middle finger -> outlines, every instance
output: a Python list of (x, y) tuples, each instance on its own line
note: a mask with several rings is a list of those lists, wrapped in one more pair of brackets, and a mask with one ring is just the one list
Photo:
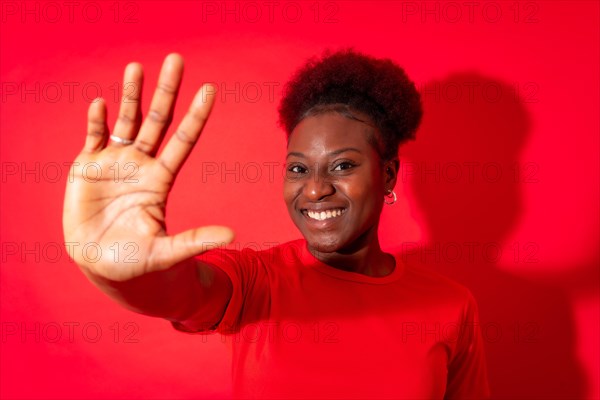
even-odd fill
[(149, 112), (143, 122), (139, 133), (135, 141), (136, 148), (153, 156), (156, 152), (172, 119), (174, 107), (182, 77), (183, 69), (183, 58), (177, 54), (171, 54), (166, 57), (160, 72), (158, 84), (152, 99)]

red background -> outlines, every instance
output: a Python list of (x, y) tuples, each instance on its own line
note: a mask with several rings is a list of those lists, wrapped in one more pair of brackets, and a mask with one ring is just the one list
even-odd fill
[(167, 322), (138, 315), (120, 308), (87, 282), (62, 249), (61, 211), (68, 166), (83, 145), (88, 103), (100, 92), (107, 100), (111, 122), (119, 109), (115, 96), (126, 63), (139, 60), (146, 71), (144, 102), (146, 108), (164, 55), (176, 51), (185, 56), (186, 70), (175, 116), (178, 122), (201, 82), (215, 82), (222, 90), (204, 135), (180, 175), (167, 207), (171, 232), (205, 224), (225, 224), (237, 230), (236, 246), (262, 247), (300, 237), (287, 216), (281, 196), (281, 167), (285, 146), (284, 135), (276, 124), (276, 109), (285, 80), (304, 60), (326, 48), (350, 47), (399, 62), (423, 92), (425, 116), (416, 141), (400, 149), (403, 175), (396, 189), (400, 201), (383, 212), (381, 234), (386, 250), (405, 253), (407, 261), (425, 264), (466, 284), (479, 301), (492, 387), (495, 398), (599, 398), (598, 216), (599, 5), (593, 2), (280, 2), (270, 9), (266, 2), (79, 2), (73, 9), (61, 2), (4, 2), (2, 8), (0, 68), (1, 76), (1, 314), (0, 395), (4, 398), (129, 398), (222, 397), (230, 394), (228, 353), (218, 336), (193, 336), (174, 331)]

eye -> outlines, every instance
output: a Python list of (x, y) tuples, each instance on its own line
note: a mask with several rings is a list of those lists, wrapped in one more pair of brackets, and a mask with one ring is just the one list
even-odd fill
[(332, 169), (335, 171), (342, 171), (351, 169), (355, 167), (355, 164), (351, 162), (347, 161), (344, 161), (339, 163)]
[(287, 172), (293, 174), (303, 174), (307, 172), (307, 170), (304, 166), (297, 164), (292, 164), (287, 167)]

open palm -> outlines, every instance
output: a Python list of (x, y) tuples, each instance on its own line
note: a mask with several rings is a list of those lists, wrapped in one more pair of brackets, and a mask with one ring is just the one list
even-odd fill
[(209, 243), (226, 243), (232, 240), (233, 234), (229, 228), (214, 226), (193, 229), (171, 236), (167, 235), (165, 223), (165, 208), (169, 192), (179, 171), (200, 135), (212, 108), (215, 93), (207, 84), (198, 91), (187, 113), (161, 153), (156, 154), (170, 123), (183, 71), (183, 59), (178, 54), (171, 54), (165, 59), (147, 116), (142, 123), (141, 106), (141, 93), (143, 74), (141, 65), (133, 62), (126, 67), (124, 78), (124, 93), (117, 121), (111, 136), (106, 121), (106, 104), (100, 99), (91, 104), (89, 109), (86, 144), (72, 166), (64, 203), (63, 222), (65, 241), (73, 245), (72, 257), (84, 271), (113, 281), (124, 281), (151, 272), (166, 269), (204, 251)]

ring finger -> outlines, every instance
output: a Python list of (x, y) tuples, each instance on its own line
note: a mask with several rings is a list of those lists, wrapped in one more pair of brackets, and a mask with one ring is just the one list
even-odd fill
[(141, 111), (141, 101), (143, 78), (143, 70), (141, 64), (137, 63), (129, 63), (125, 69), (123, 83), (123, 94), (118, 117), (111, 137), (110, 144), (119, 146), (133, 143), (136, 137), (140, 127), (142, 118)]

